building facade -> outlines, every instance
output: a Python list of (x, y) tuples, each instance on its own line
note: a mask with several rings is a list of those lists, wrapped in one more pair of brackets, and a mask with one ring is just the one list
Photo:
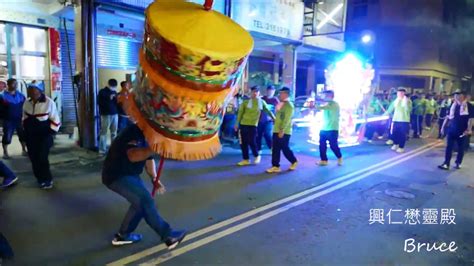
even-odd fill
[[(95, 129), (85, 130), (89, 134), (83, 133), (89, 140), (87, 147), (92, 148), (96, 143), (98, 116), (95, 104), (95, 96), (100, 88), (104, 87), (110, 78), (121, 80), (132, 80), (138, 63), (138, 56), (143, 37), (145, 8), (154, 0), (67, 0), (62, 2), (57, 0), (24, 0), (25, 5), (9, 2), (0, 6), (8, 12), (0, 12), (0, 74), (2, 79), (13, 77), (29, 82), (33, 80), (39, 80), (45, 83), (49, 95), (56, 100), (62, 113), (64, 126), (71, 132), (79, 119), (79, 129), (84, 122), (81, 118), (82, 113), (87, 113), (90, 127)], [(215, 0), (213, 9), (228, 16), (248, 30), (255, 40), (254, 50), (250, 56), (248, 66), (241, 85), (243, 90), (252, 85), (273, 84), (290, 87), (296, 96), (308, 94), (316, 88), (318, 84), (324, 84), (324, 70), (336, 56), (345, 50), (344, 34), (347, 5), (345, 0), (231, 0)], [(80, 83), (75, 92), (73, 82), (76, 74)], [(205, 0), (189, 0), (201, 5)], [(263, 82), (257, 78), (264, 77)]]
[(65, 36), (74, 30), (74, 26), (71, 20), (67, 20), (61, 17), (61, 13), (65, 7), (56, 0), (34, 1), (24, 0), (26, 1), (4, 1), (0, 3), (0, 79), (5, 80), (11, 78), (17, 79), (20, 91), (26, 95), (26, 85), (33, 81), (44, 83), (46, 94), (54, 100), (60, 113), (63, 126), (62, 131), (72, 134), (74, 129), (77, 125), (76, 120), (75, 96), (72, 84), (72, 76), (74, 72), (74, 36)]
[[(459, 68), (459, 61), (455, 52), (449, 49), (445, 38), (444, 27), (446, 22), (445, 1), (441, 0), (349, 0), (346, 39), (350, 48), (359, 51), (368, 58), (372, 58), (376, 71), (376, 85), (379, 90), (386, 91), (394, 87), (403, 86), (409, 88), (413, 91), (420, 91), (438, 93), (443, 91), (450, 92), (462, 86), (462, 72)], [(371, 36), (371, 41), (364, 44), (360, 38), (365, 35)]]

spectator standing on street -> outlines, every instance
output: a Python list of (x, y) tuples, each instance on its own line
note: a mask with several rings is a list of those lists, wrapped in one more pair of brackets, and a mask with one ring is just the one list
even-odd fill
[(25, 102), (26, 98), (23, 94), (17, 91), (17, 81), (14, 79), (9, 79), (7, 82), (8, 89), (3, 93), (1, 103), (3, 107), (4, 116), (3, 119), (3, 134), (2, 143), (4, 155), (3, 158), (6, 159), (11, 159), (8, 151), (8, 147), (11, 143), (14, 132), (16, 131), (22, 147), (22, 155), (27, 156), (26, 148), (26, 144), (24, 139), (24, 135), (22, 123), (23, 106)]
[(426, 111), (425, 120), (426, 128), (427, 130), (431, 130), (433, 117), (437, 109), (437, 103), (435, 99), (434, 100), (433, 95), (429, 94), (427, 97), (426, 102)]
[[(385, 144), (388, 145), (393, 145), (394, 143), (392, 133), (392, 129), (393, 115), (392, 113), (384, 112), (390, 115), (389, 118), (387, 125), (386, 130), (388, 137), (388, 139)], [(390, 108), (391, 103), (397, 99), (397, 91), (395, 90), (396, 91), (388, 96), (387, 95), (387, 100), (388, 104), (386, 106), (385, 110), (388, 110), (389, 106)]]
[[(380, 123), (382, 122), (377, 122), (373, 123), (367, 123), (366, 126), (366, 130), (364, 138), (364, 141), (371, 143), (375, 133), (377, 133), (380, 139), (381, 138), (382, 138), (385, 132), (386, 122)], [(383, 95), (379, 94), (375, 95), (371, 98), (370, 103), (367, 110), (367, 115), (370, 116), (375, 116), (382, 115), (385, 111), (386, 110), (383, 104)]]
[(449, 170), (453, 149), (456, 142), (458, 146), (458, 151), (455, 163), (455, 168), (460, 170), (463, 159), (465, 143), (468, 139), (468, 136), (472, 134), (472, 130), (474, 115), (474, 107), (466, 99), (466, 93), (457, 89), (454, 95), (454, 102), (449, 109), (449, 112), (442, 127), (442, 134), (446, 133), (447, 139), (447, 145), (445, 153), (445, 161), (437, 167), (443, 170)]
[(123, 105), (124, 101), (128, 96), (130, 92), (131, 84), (127, 81), (123, 81), (119, 84), (121, 85), (121, 90), (118, 94), (117, 98), (118, 110), (118, 131), (119, 133), (125, 129), (128, 126), (132, 124), (129, 117), (124, 110)]
[(290, 88), (284, 87), (280, 90), (279, 97), (280, 101), (276, 108), (276, 112), (275, 123), (273, 129), (272, 163), (272, 167), (266, 170), (267, 173), (276, 173), (281, 172), (280, 163), (281, 151), (285, 157), (291, 164), (289, 170), (295, 170), (297, 166), (297, 159), (289, 146), (289, 143), (292, 132), (292, 119), (294, 112), (294, 105), (290, 101), (289, 94), (290, 96)]
[(11, 186), (15, 184), (18, 180), (17, 176), (14, 174), (12, 170), (1, 161), (0, 162), (0, 177), (3, 177), (3, 181), (0, 187), (1, 188), (6, 188)]
[[(259, 151), (263, 150), (262, 149), (262, 138), (264, 138), (267, 146), (270, 150), (272, 147), (272, 141), (273, 121), (271, 117), (265, 112), (261, 112), (257, 130), (257, 146)], [(274, 98), (275, 92), (275, 86), (271, 85), (267, 87), (266, 94), (262, 99), (264, 100), (271, 112), (275, 114), (275, 109), (279, 102), (279, 101), (275, 96)]]
[[(130, 125), (113, 141), (105, 160), (102, 172), (102, 178), (103, 184), (113, 191), (125, 198), (131, 204), (115, 237), (112, 241), (112, 245), (118, 246), (135, 243), (143, 239), (140, 234), (133, 233), (142, 219), (160, 236), (162, 241), (168, 246), (168, 249), (174, 249), (184, 238), (187, 232), (172, 230), (167, 222), (162, 219), (157, 209), (153, 198), (146, 188), (140, 176), (145, 167), (147, 174), (153, 179), (156, 175), (156, 169), (155, 162), (153, 158), (154, 153), (150, 148), (140, 128), (136, 125)], [(164, 186), (160, 183), (160, 190), (164, 193)]]
[(331, 149), (337, 158), (338, 162), (338, 165), (342, 165), (342, 155), (340, 149), (338, 145), (339, 123), (340, 117), (340, 107), (338, 103), (334, 99), (334, 91), (328, 90), (323, 92), (323, 97), (324, 105), (317, 105), (316, 108), (323, 111), (323, 123), (320, 132), (319, 148), (320, 154), (320, 160), (317, 164), (321, 166), (328, 166), (327, 147), (327, 142), (329, 142)]
[(235, 134), (234, 127), (237, 116), (238, 104), (238, 97), (239, 96), (235, 95), (226, 106), (226, 109), (221, 127), (220, 135), (222, 140), (226, 140), (232, 142), (234, 142), (236, 138), (235, 139)]
[(426, 100), (424, 95), (414, 95), (412, 98), (413, 110), (412, 108), (411, 122), (413, 133), (413, 138), (418, 138), (422, 135), (423, 129), (423, 121), (426, 110)]
[(243, 101), (243, 103), (239, 106), (238, 115), (235, 127), (235, 131), (239, 130), (239, 139), (240, 141), (243, 159), (238, 165), (243, 166), (250, 165), (249, 156), (249, 146), (251, 150), (254, 157), (255, 157), (254, 164), (259, 164), (261, 160), (256, 141), (257, 135), (257, 127), (261, 112), (265, 111), (273, 120), (275, 117), (266, 104), (259, 96), (259, 88), (255, 86), (251, 88), (251, 98)]
[(397, 97), (391, 104), (385, 114), (386, 115), (393, 113), (392, 120), (391, 130), (391, 134), (393, 141), (393, 145), (391, 149), (399, 153), (403, 153), (405, 146), (410, 127), (410, 116), (412, 109), (412, 103), (410, 99), (405, 95), (406, 91), (405, 88), (400, 87), (397, 92)]
[(24, 105), (23, 122), (25, 133), (25, 138), (29, 157), (31, 161), (34, 174), (41, 189), (51, 189), (53, 185), (52, 175), (50, 169), (49, 158), (48, 160), (50, 149), (53, 144), (53, 137), (58, 132), (60, 125), (60, 120), (54, 101), (44, 94), (44, 88), (42, 84), (37, 84), (33, 83), (28, 85), (27, 90), (29, 98)]
[(442, 127), (450, 109), (451, 103), (452, 105), (452, 101), (448, 95), (444, 92), (441, 96), (440, 102), (438, 104), (438, 127), (439, 125), (438, 132), (438, 139), (442, 139), (446, 136), (441, 132)]
[(101, 123), (99, 145), (99, 154), (104, 155), (107, 151), (107, 134), (110, 129), (111, 138), (112, 142), (114, 140), (117, 134), (118, 124), (118, 114), (117, 91), (117, 80), (113, 79), (110, 79), (107, 86), (100, 90), (98, 97), (99, 112), (101, 117)]

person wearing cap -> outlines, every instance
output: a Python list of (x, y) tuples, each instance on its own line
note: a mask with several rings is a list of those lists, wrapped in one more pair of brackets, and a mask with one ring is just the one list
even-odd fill
[(339, 127), (340, 113), (340, 107), (338, 103), (334, 99), (334, 91), (330, 90), (322, 91), (322, 99), (324, 104), (316, 106), (316, 109), (323, 111), (323, 121), (322, 126), (320, 132), (319, 147), (320, 155), (320, 160), (317, 164), (321, 166), (328, 166), (327, 147), (327, 142), (329, 142), (331, 149), (337, 158), (338, 162), (338, 165), (342, 165), (342, 154), (340, 149), (338, 145)]
[[(131, 204), (117, 233), (112, 241), (112, 245), (119, 246), (136, 243), (142, 239), (142, 235), (134, 233), (141, 220), (145, 220), (148, 225), (155, 231), (170, 249), (175, 248), (184, 238), (187, 232), (183, 231), (172, 230), (170, 226), (160, 215), (157, 209), (153, 198), (145, 186), (140, 176), (145, 168), (148, 175), (153, 178), (157, 175), (156, 170), (155, 161), (153, 157), (155, 153), (150, 147), (141, 129), (135, 123), (124, 129), (122, 133), (112, 142), (110, 149), (106, 156), (102, 171), (102, 182), (106, 187), (125, 198)], [(161, 194), (165, 189), (161, 181), (159, 181), (160, 190)]]
[[(261, 112), (259, 121), (258, 125), (257, 140), (257, 146), (259, 151), (263, 150), (262, 149), (262, 139), (264, 138), (268, 148), (271, 149), (272, 145), (272, 136), (273, 120), (268, 116), (266, 112)], [(274, 98), (275, 92), (275, 88), (273, 85), (269, 85), (266, 90), (266, 95), (262, 98), (265, 102), (271, 111), (275, 114), (275, 109), (279, 102), (279, 101), (275, 96)]]
[(457, 89), (454, 94), (454, 102), (451, 106), (448, 114), (444, 122), (441, 130), (442, 134), (446, 134), (447, 140), (447, 145), (445, 153), (445, 159), (443, 163), (437, 167), (443, 170), (449, 170), (453, 149), (456, 142), (458, 146), (458, 151), (455, 163), (455, 168), (460, 170), (463, 159), (465, 142), (472, 133), (472, 129), (474, 116), (474, 107), (466, 99), (466, 92)]
[(118, 82), (114, 79), (110, 79), (107, 86), (100, 90), (97, 99), (98, 99), (99, 113), (101, 117), (101, 122), (99, 144), (99, 154), (105, 155), (107, 148), (107, 136), (109, 129), (111, 134), (111, 141), (116, 138), (118, 127), (118, 117), (117, 88)]
[(276, 116), (274, 125), (273, 129), (272, 150), (272, 167), (266, 170), (267, 173), (276, 173), (281, 172), (280, 165), (280, 157), (282, 152), (285, 157), (291, 164), (289, 170), (295, 170), (297, 166), (297, 160), (293, 152), (289, 146), (289, 143), (292, 132), (292, 119), (294, 111), (294, 105), (289, 101), (290, 89), (287, 87), (283, 87), (279, 93), (279, 98), (280, 102), (276, 108)]
[(4, 114), (3, 129), (3, 134), (2, 143), (4, 155), (3, 158), (6, 159), (11, 159), (8, 151), (8, 147), (11, 143), (14, 132), (16, 131), (22, 147), (22, 155), (27, 156), (26, 148), (26, 144), (24, 138), (24, 134), (22, 125), (22, 121), (23, 107), (26, 97), (21, 93), (17, 89), (17, 81), (14, 79), (8, 79), (7, 83), (8, 87), (7, 91), (3, 93), (1, 103), (3, 107)]
[(265, 102), (259, 96), (259, 86), (255, 86), (251, 88), (251, 95), (250, 99), (244, 100), (242, 104), (239, 107), (235, 130), (239, 132), (239, 139), (240, 141), (243, 159), (238, 165), (243, 166), (250, 165), (249, 156), (249, 146), (254, 157), (254, 164), (259, 164), (261, 160), (261, 157), (259, 153), (256, 140), (257, 134), (257, 127), (261, 112), (266, 112), (273, 120), (275, 117)]
[(30, 83), (27, 88), (29, 99), (24, 103), (23, 112), (23, 121), (26, 143), (28, 154), (32, 164), (34, 174), (41, 189), (51, 189), (53, 186), (53, 178), (50, 170), (50, 166), (48, 156), (53, 143), (53, 138), (60, 128), (60, 119), (54, 101), (44, 94), (44, 88), (42, 84)]
[[(392, 113), (388, 113), (389, 115), (389, 119), (386, 125), (386, 127), (385, 131), (387, 132), (388, 138), (385, 144), (388, 145), (392, 145), (395, 143), (393, 142), (392, 129), (391, 131), (392, 125), (393, 115)], [(390, 108), (391, 103), (397, 99), (397, 90), (394, 91), (394, 92), (387, 96), (387, 104), (385, 110), (388, 110), (389, 106)]]
[(420, 138), (423, 132), (423, 122), (426, 111), (427, 103), (424, 93), (420, 95), (413, 95), (411, 99), (413, 108), (412, 109), (412, 114), (410, 119), (413, 132), (413, 138)]
[(406, 96), (406, 92), (405, 88), (400, 87), (397, 92), (397, 97), (391, 104), (385, 113), (386, 116), (393, 113), (391, 129), (391, 137), (393, 141), (393, 145), (391, 149), (399, 153), (403, 153), (405, 146), (410, 127), (410, 116), (412, 109), (412, 103), (410, 99)]
[(437, 102), (434, 98), (432, 94), (428, 94), (426, 100), (425, 120), (426, 128), (427, 130), (431, 130), (433, 117), (437, 109)]

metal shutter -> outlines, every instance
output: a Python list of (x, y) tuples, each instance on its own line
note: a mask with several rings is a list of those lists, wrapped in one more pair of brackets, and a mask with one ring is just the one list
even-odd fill
[[(72, 80), (72, 76), (75, 72), (75, 36), (73, 31), (68, 31), (67, 35), (69, 43), (69, 48), (66, 40), (66, 33), (65, 29), (60, 31), (61, 47), (61, 57), (62, 79), (62, 131), (72, 134), (74, 129), (77, 125), (76, 116), (76, 111), (74, 93)], [(70, 67), (69, 60), (70, 56), (72, 69)]]
[(131, 40), (123, 38), (110, 37), (102, 36), (97, 36), (97, 66), (100, 68), (108, 68), (131, 69), (135, 69), (138, 64), (138, 60), (139, 50), (142, 43)]

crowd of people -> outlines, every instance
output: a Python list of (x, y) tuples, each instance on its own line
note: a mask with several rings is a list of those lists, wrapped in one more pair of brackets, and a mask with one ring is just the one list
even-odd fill
[[(447, 137), (448, 147), (446, 151), (446, 161), (438, 168), (443, 169), (449, 169), (451, 154), (456, 143), (460, 146), (455, 168), (460, 168), (464, 151), (469, 147), (469, 142), (472, 126), (470, 117), (474, 115), (470, 101), (470, 94), (457, 89), (451, 96), (446, 93), (435, 94), (414, 93), (409, 95), (404, 87), (400, 87), (389, 92), (376, 94), (372, 97), (364, 112), (367, 117), (378, 116), (390, 116), (389, 120), (367, 123), (364, 127), (364, 140), (371, 143), (376, 135), (380, 139), (388, 138), (386, 144), (391, 146), (391, 149), (399, 153), (404, 153), (407, 140), (421, 138), (424, 130), (431, 134), (435, 128), (433, 124), (438, 124), (436, 136), (440, 139)], [(297, 161), (287, 142), (291, 133), (294, 106), (286, 100), (290, 104), (282, 104), (275, 96), (275, 90), (274, 86), (268, 86), (263, 97), (259, 97), (261, 88), (255, 86), (250, 89), (250, 97), (236, 96), (227, 109), (222, 126), (221, 137), (224, 141), (238, 138), (241, 147), (243, 160), (238, 163), (239, 167), (252, 164), (249, 158), (249, 147), (254, 158), (253, 164), (259, 164), (261, 160), (262, 139), (265, 139), (267, 145), (272, 151), (272, 167), (266, 171), (270, 173), (280, 172), (279, 161), (281, 150), (290, 162), (290, 170), (296, 169)], [(340, 107), (334, 100), (334, 91), (322, 91), (322, 99), (313, 107), (323, 112), (323, 121), (321, 126), (319, 147), (320, 159), (317, 164), (321, 166), (328, 165), (327, 150), (327, 142), (338, 160), (338, 165), (342, 165), (342, 155), (338, 145)], [(286, 111), (283, 117), (287, 119), (283, 122), (286, 128), (282, 134), (281, 121), (278, 115), (281, 109)], [(285, 97), (288, 88), (283, 88), (280, 92), (280, 99)], [(458, 110), (453, 108), (461, 106), (462, 115), (458, 116)], [(235, 132), (229, 130), (233, 125)], [(458, 138), (454, 138), (453, 134), (458, 134)]]
[[(438, 138), (441, 139), (445, 137), (441, 133), (441, 129), (449, 108), (453, 102), (454, 95), (449, 95), (445, 92), (438, 94), (429, 94), (415, 93), (411, 95), (405, 91), (405, 95), (411, 102), (409, 118), (410, 121), (409, 128), (413, 131), (412, 138), (420, 138), (424, 130), (430, 131), (434, 128), (433, 123), (438, 123)], [(390, 106), (397, 98), (397, 92), (385, 93), (375, 94), (371, 100), (366, 113), (370, 116), (383, 115)], [(371, 142), (376, 132), (380, 137), (387, 133), (391, 123), (380, 123), (376, 128), (372, 127), (371, 130), (366, 131), (365, 140)], [(465, 100), (469, 101), (469, 97)]]
[[(31, 162), (33, 173), (37, 180), (38, 184), (41, 189), (51, 189), (53, 186), (53, 180), (48, 159), (50, 150), (53, 145), (53, 141), (54, 135), (58, 132), (60, 125), (60, 118), (54, 101), (45, 95), (43, 84), (34, 81), (27, 86), (27, 97), (17, 90), (18, 82), (14, 79), (10, 79), (5, 83), (1, 81), (0, 90), (0, 117), (3, 121), (3, 134), (2, 143), (4, 155), (3, 159), (7, 160), (11, 159), (8, 148), (12, 141), (13, 134), (16, 131), (22, 147), (22, 156), (28, 156)], [(6, 188), (12, 186), (18, 181), (18, 177), (4, 163), (0, 161), (0, 176), (4, 177), (1, 187)]]
[(436, 95), (428, 94), (421, 94), (407, 95), (405, 88), (398, 88), (396, 99), (389, 104), (386, 95), (376, 95), (372, 101), (369, 110), (375, 114), (393, 114), (389, 123), (369, 126), (366, 136), (367, 140), (371, 141), (374, 132), (379, 132), (379, 136), (383, 136), (387, 130), (389, 138), (387, 145), (392, 145), (392, 149), (400, 153), (404, 152), (405, 144), (409, 137), (409, 133), (411, 128), (413, 138), (421, 138), (424, 129), (430, 131), (434, 128), (432, 123), (437, 121), (438, 127), (437, 138), (442, 139), (447, 138), (447, 146), (445, 156), (445, 161), (438, 167), (447, 171), (450, 167), (450, 163), (455, 144), (457, 144), (457, 157), (455, 163), (455, 168), (460, 169), (465, 151), (469, 148), (470, 143), (469, 139), (472, 132), (472, 118), (474, 118), (474, 110), (470, 95), (463, 90), (457, 90), (451, 95), (444, 93)]
[[(51, 189), (54, 183), (48, 159), (50, 150), (53, 145), (53, 140), (60, 127), (60, 119), (55, 102), (45, 95), (43, 83), (33, 82), (27, 86), (27, 97), (17, 90), (18, 82), (14, 79), (9, 79), (5, 82), (0, 81), (0, 117), (3, 129), (2, 143), (4, 160), (11, 160), (9, 149), (15, 131), (22, 148), (22, 156), (28, 156), (31, 162), (34, 174), (41, 189)], [(107, 148), (107, 136), (109, 132), (113, 141), (118, 133), (131, 124), (130, 119), (121, 106), (121, 102), (129, 92), (131, 86), (130, 82), (125, 81), (121, 82), (121, 92), (117, 92), (117, 83), (116, 79), (110, 79), (106, 87), (100, 90), (98, 97), (99, 112), (101, 117), (101, 126), (99, 143), (99, 153), (105, 155)], [(18, 177), (0, 160), (0, 177), (4, 178), (0, 187), (5, 188), (12, 186), (18, 181)]]
[[(238, 166), (247, 166), (252, 164), (259, 164), (261, 161), (261, 153), (264, 139), (268, 148), (272, 150), (272, 167), (266, 170), (267, 173), (276, 173), (281, 172), (280, 164), (281, 152), (290, 163), (289, 171), (297, 169), (298, 161), (290, 146), (290, 140), (293, 130), (293, 125), (292, 121), (295, 110), (295, 106), (290, 100), (290, 90), (287, 86), (279, 90), (278, 99), (275, 95), (275, 86), (268, 86), (265, 91), (265, 95), (260, 97), (261, 88), (257, 86), (250, 87), (250, 97), (242, 97), (238, 96), (233, 100), (224, 117), (224, 121), (222, 125), (221, 138), (227, 140), (237, 136), (241, 148), (243, 160), (237, 163)], [(316, 163), (321, 166), (328, 166), (327, 147), (328, 142), (338, 161), (338, 165), (342, 165), (342, 155), (338, 144), (340, 108), (337, 102), (334, 101), (334, 91), (327, 90), (322, 93), (323, 97), (321, 102), (314, 107), (323, 112), (324, 119), (320, 135), (320, 160)], [(249, 148), (254, 158), (253, 162), (250, 161)], [(234, 127), (234, 132), (228, 129)], [(239, 98), (243, 99), (239, 103)]]

